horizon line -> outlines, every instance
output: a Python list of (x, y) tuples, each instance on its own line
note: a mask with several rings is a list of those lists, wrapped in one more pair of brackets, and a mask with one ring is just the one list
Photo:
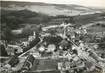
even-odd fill
[(99, 6), (87, 6), (78, 4), (70, 3), (72, 4), (62, 3), (54, 3), (42, 2), (38, 1), (40, 2), (30, 1), (17, 1), (5, 0), (0, 0), (0, 2), (18, 2), (22, 3), (20, 2), (32, 3), (40, 3), (49, 4), (62, 5), (77, 5), (87, 7), (98, 8), (102, 9), (100, 8), (105, 9), (105, 7)]

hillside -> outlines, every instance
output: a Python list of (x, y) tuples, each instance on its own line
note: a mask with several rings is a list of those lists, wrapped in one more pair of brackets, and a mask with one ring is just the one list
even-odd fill
[(104, 11), (105, 11), (104, 9), (99, 9), (86, 7), (77, 5), (70, 4), (72, 5), (60, 4), (51, 4), (36, 2), (20, 2), (6, 1), (2, 1), (1, 4), (2, 9), (11, 10), (22, 10), (26, 9), (34, 12), (36, 12), (40, 13), (38, 12), (52, 16), (61, 15), (72, 16), (76, 15), (90, 13), (88, 14), (95, 13), (100, 13)]
[[(35, 29), (37, 25), (41, 23), (45, 23), (49, 21), (49, 20), (52, 18), (48, 16), (43, 14), (34, 12), (27, 10), (18, 10), (20, 11), (12, 10), (3, 10), (2, 8), (1, 13), (0, 18), (1, 16), (0, 20), (1, 18), (1, 24), (0, 25), (2, 29), (0, 30), (2, 31), (1, 34), (1, 38), (4, 39), (14, 39), (12, 38), (16, 36), (17, 38), (17, 35), (14, 36), (11, 32), (13, 30), (17, 30), (22, 28), (22, 29), (26, 30), (25, 32), (27, 32), (27, 30), (30, 31), (27, 29), (30, 29), (32, 27)], [(25, 33), (22, 35), (27, 34)], [(33, 26), (34, 23), (34, 28)]]

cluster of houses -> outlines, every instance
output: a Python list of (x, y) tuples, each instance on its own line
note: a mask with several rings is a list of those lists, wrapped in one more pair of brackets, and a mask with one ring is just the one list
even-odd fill
[[(98, 55), (97, 54), (94, 50), (95, 47), (90, 47), (89, 44), (82, 39), (81, 36), (84, 37), (82, 36), (88, 35), (86, 29), (87, 28), (75, 28), (72, 24), (68, 23), (69, 24), (62, 23), (64, 24), (59, 25), (44, 27), (42, 28), (42, 32), (39, 33), (33, 32), (33, 35), (29, 37), (27, 41), (23, 41), (23, 42), (17, 45), (13, 45), (9, 44), (9, 46), (7, 43), (7, 46), (5, 50), (9, 50), (7, 52), (7, 54), (14, 57), (10, 59), (9, 62), (5, 63), (6, 64), (2, 67), (9, 69), (8, 68), (12, 70), (14, 72), (26, 73), (31, 72), (32, 68), (35, 67), (36, 67), (36, 69), (33, 71), (36, 72), (41, 71), (39, 70), (37, 68), (37, 65), (40, 66), (39, 60), (46, 59), (57, 59), (55, 69), (53, 70), (56, 70), (60, 72), (61, 73), (80, 73), (96, 71), (98, 72), (102, 72), (104, 73), (105, 69), (105, 65), (101, 65), (104, 64), (105, 64), (105, 59)], [(17, 65), (22, 63), (23, 64), (20, 68), (19, 65)], [(50, 71), (48, 67), (48, 70), (45, 70), (46, 71)], [(36, 60), (38, 60), (38, 63), (36, 63)], [(54, 29), (51, 31), (49, 30)], [(19, 68), (16, 67), (18, 66)], [(44, 63), (43, 65), (45, 65)], [(44, 69), (44, 67), (42, 68)], [(61, 30), (63, 31), (60, 31)], [(36, 35), (37, 34), (39, 35)], [(4, 72), (4, 69), (3, 70)]]

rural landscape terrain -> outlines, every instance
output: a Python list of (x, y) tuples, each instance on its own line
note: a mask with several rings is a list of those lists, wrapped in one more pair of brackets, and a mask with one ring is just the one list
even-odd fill
[[(21, 29), (24, 33), (26, 32), (32, 27), (33, 31), (36, 27), (36, 25), (41, 24), (43, 24), (43, 26), (50, 25), (54, 25), (58, 24), (57, 25), (62, 23), (64, 21), (62, 20), (67, 20), (69, 22), (76, 24), (76, 26), (86, 25), (87, 24), (96, 22), (101, 21), (105, 21), (105, 10), (103, 9), (92, 8), (80, 6), (78, 5), (68, 5), (60, 4), (62, 5), (53, 4), (39, 3), (41, 2), (37, 3), (21, 2), (9, 2), (5, 1), (7, 2), (1, 2), (1, 24), (4, 24), (2, 25), (1, 26), (3, 31), (1, 35), (2, 35), (3, 38), (5, 38), (6, 32), (9, 34), (8, 32), (10, 32), (7, 30), (12, 30)], [(105, 31), (104, 28), (103, 30)], [(7, 38), (9, 38), (8, 36)]]

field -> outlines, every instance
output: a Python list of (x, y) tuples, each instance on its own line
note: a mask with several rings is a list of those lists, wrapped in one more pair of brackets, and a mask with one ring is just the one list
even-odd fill
[[(69, 22), (73, 24), (78, 27), (83, 26), (81, 25), (86, 25), (90, 23), (93, 23), (99, 21), (105, 21), (105, 13), (98, 13), (85, 15), (69, 16), (50, 16), (43, 14), (38, 13), (27, 10), (13, 11), (15, 10), (10, 11), (12, 10), (1, 10), (1, 29), (2, 27), (1, 32), (2, 30), (1, 35), (1, 37), (2, 39), (13, 40), (13, 39), (26, 37), (32, 33), (34, 31), (39, 31), (40, 27), (39, 29), (40, 25), (38, 24), (41, 24), (41, 27), (51, 25), (59, 25), (64, 22), (65, 22), (65, 21), (69, 23)], [(89, 29), (94, 29), (90, 31), (94, 31), (98, 30), (95, 28), (100, 28), (99, 31), (103, 31), (104, 29), (104, 27), (100, 27), (94, 26), (96, 27), (92, 27)], [(14, 32), (14, 29), (17, 34), (13, 33), (12, 32), (13, 30)], [(18, 32), (18, 31), (21, 31), (19, 35)], [(8, 37), (5, 36), (8, 35)]]

